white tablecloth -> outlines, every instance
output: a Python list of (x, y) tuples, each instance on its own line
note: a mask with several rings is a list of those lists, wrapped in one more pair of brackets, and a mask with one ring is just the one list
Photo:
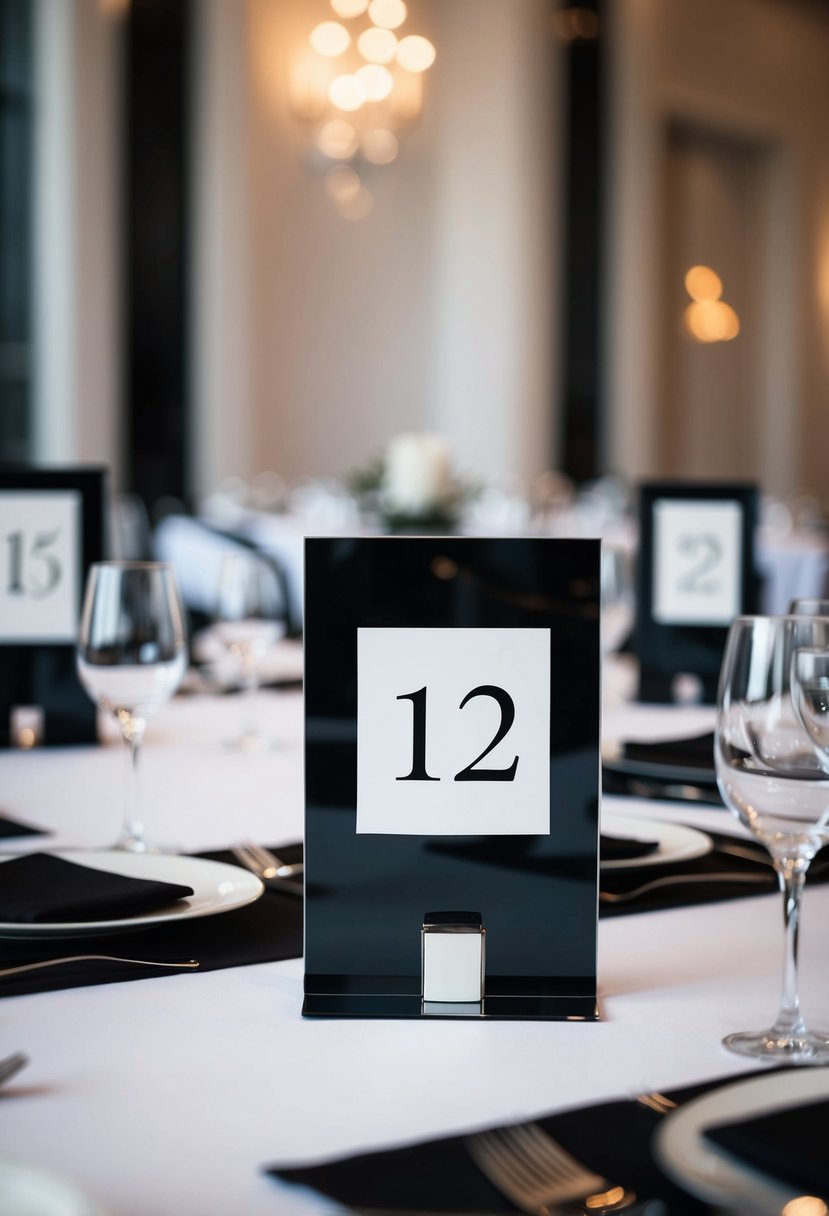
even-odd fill
[[(599, 985), (602, 1019), (598, 1024), (303, 1020), (301, 960), (0, 999), (0, 1055), (24, 1048), (33, 1062), (0, 1101), (0, 1156), (50, 1168), (76, 1181), (114, 1216), (297, 1216), (331, 1209), (316, 1196), (275, 1182), (260, 1172), (266, 1162), (305, 1161), (419, 1138), (752, 1069), (719, 1044), (728, 1031), (767, 1024), (776, 1012), (782, 943), (779, 896), (609, 919), (599, 926)], [(161, 712), (148, 731), (144, 770), (147, 828), (154, 837), (195, 851), (246, 836), (277, 842), (299, 838), (302, 824), (301, 699), (297, 694), (263, 695), (263, 714), (280, 745), (266, 755), (234, 755), (221, 745), (237, 724), (234, 698), (180, 698)], [(9, 814), (54, 827), (61, 842), (98, 846), (114, 836), (119, 822), (122, 769), (119, 745), (1, 755), (2, 808)], [(806, 1014), (829, 1022), (829, 972), (825, 966), (829, 889), (817, 888), (806, 895), (802, 937), (802, 990)], [(711, 711), (620, 707), (606, 712), (605, 733), (648, 736), (693, 732), (710, 724)], [(613, 813), (655, 815), (737, 830), (726, 811), (606, 799), (602, 813), (611, 829)]]

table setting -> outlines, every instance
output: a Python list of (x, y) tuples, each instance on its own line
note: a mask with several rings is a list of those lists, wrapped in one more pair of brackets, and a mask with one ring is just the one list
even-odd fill
[[(828, 1186), (819, 1130), (829, 1095), (829, 1074), (819, 1066), (826, 1037), (802, 1020), (799, 1001), (818, 1017), (829, 1001), (819, 922), (829, 907), (823, 828), (824, 673), (818, 659), (829, 643), (813, 617), (733, 630), (783, 683), (770, 701), (791, 707), (762, 743), (767, 681), (748, 720), (760, 659), (734, 659), (735, 680), (754, 670), (751, 697), (741, 691), (736, 727), (727, 695), (719, 708), (607, 702), (602, 727), (603, 791), (596, 859), (598, 1019), (499, 1021), (452, 1014), (418, 1020), (301, 1017), (306, 909), (336, 897), (304, 833), (303, 697), (296, 685), (256, 690), (256, 713), (274, 745), (249, 751), (227, 746), (235, 708), (225, 691), (193, 685), (176, 696), (172, 678), (132, 681), (141, 691), (129, 714), (113, 691), (112, 642), (101, 643), (88, 608), (78, 650), (88, 665), (106, 648), (109, 680), (87, 682), (108, 719), (97, 746), (6, 751), (0, 829), (0, 1053), (0, 1148), (0, 1192), (14, 1216), (29, 1192), (37, 1211), (97, 1216), (179, 1213), (512, 1212), (628, 1212), (650, 1216), (716, 1211), (816, 1213)], [(527, 837), (496, 836), (467, 847), (463, 861), (477, 873), (533, 887), (586, 865), (579, 851), (558, 861)], [(797, 796), (774, 803), (777, 854), (736, 786), (749, 754), (771, 771), (791, 735), (810, 738), (812, 762), (771, 783), (797, 782)], [(779, 874), (786, 885), (788, 922), (781, 1015), (747, 1058), (722, 1045), (773, 1007), (780, 971)], [(173, 659), (143, 620), (141, 650), (126, 649), (127, 667), (175, 663), (185, 639), (174, 629)], [(436, 836), (422, 854), (423, 864), (458, 865), (453, 837)], [(296, 669), (296, 643), (269, 638), (270, 660)], [(117, 761), (127, 759), (126, 831), (116, 836), (126, 779)], [(140, 791), (132, 788), (136, 737), (143, 745)], [(798, 653), (797, 696), (788, 685), (792, 653)]]

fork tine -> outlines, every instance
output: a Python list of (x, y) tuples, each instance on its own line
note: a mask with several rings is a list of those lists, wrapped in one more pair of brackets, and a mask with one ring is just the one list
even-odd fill
[(499, 1191), (518, 1206), (526, 1210), (522, 1198), (527, 1189), (527, 1179), (516, 1171), (516, 1162), (509, 1152), (494, 1135), (482, 1133), (477, 1136), (467, 1138), (466, 1142), (469, 1153), (481, 1171), (496, 1187)]
[[(606, 1180), (583, 1166), (536, 1124), (522, 1124), (485, 1132), (466, 1138), (467, 1150), (480, 1169), (504, 1196), (525, 1212), (537, 1214), (548, 1211), (550, 1205), (607, 1191)], [(627, 1193), (620, 1194), (629, 1201)]]
[(0, 1061), (0, 1085), (10, 1078), (14, 1075), (29, 1062), (29, 1058), (22, 1052), (18, 1051)]
[(303, 868), (302, 863), (287, 863), (271, 850), (251, 841), (244, 841), (241, 846), (249, 853), (262, 877), (285, 877), (300, 873)]
[(528, 1162), (532, 1162), (542, 1178), (552, 1181), (558, 1179), (565, 1181), (576, 1176), (582, 1177), (586, 1171), (554, 1141), (535, 1125), (515, 1128), (515, 1138), (525, 1145)]

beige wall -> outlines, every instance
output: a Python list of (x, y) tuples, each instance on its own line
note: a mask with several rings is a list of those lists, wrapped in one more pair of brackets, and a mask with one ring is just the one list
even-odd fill
[(35, 25), (38, 96), (35, 132), (35, 214), (34, 218), (35, 276), (35, 460), (44, 463), (104, 463), (112, 469), (115, 487), (120, 477), (120, 293), (118, 99), (118, 28), (101, 11), (96, 0), (36, 0)]
[(827, 494), (827, 475), (821, 454), (829, 439), (829, 267), (829, 145), (825, 134), (829, 107), (829, 19), (817, 5), (756, 0), (616, 0), (610, 37), (612, 64), (610, 231), (611, 277), (607, 301), (610, 426), (605, 464), (632, 476), (659, 474), (661, 430), (659, 337), (662, 333), (660, 267), (664, 253), (660, 193), (667, 122), (678, 117), (766, 145), (771, 162), (766, 246), (758, 253), (769, 265), (762, 328), (754, 338), (762, 359), (752, 422), (759, 432), (753, 473), (768, 491), (782, 493), (804, 484)]
[(433, 38), (439, 57), (427, 80), (423, 119), (404, 140), (398, 161), (373, 175), (374, 211), (356, 223), (338, 215), (319, 178), (302, 164), (303, 131), (288, 111), (287, 84), (291, 58), (328, 7), (313, 0), (246, 0), (245, 5), (204, 0), (196, 114), (200, 123), (196, 177), (196, 413), (200, 421), (194, 472), (197, 487), (207, 491), (223, 476), (274, 469), (290, 477), (312, 474), (342, 475), (367, 462), (393, 434), (404, 429), (435, 429), (450, 437), (459, 466), (487, 478), (529, 477), (548, 466), (553, 433), (555, 233), (552, 43), (544, 0), (453, 0), (451, 5), (420, 0), (410, 5), (410, 27)]

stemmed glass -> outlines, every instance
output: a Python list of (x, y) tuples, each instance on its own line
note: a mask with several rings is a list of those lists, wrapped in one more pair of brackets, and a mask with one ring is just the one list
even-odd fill
[(243, 690), (243, 717), (241, 735), (231, 742), (231, 746), (249, 752), (267, 750), (272, 744), (261, 732), (255, 714), (256, 696), (259, 685), (259, 664), (284, 631), (284, 622), (281, 618), (284, 608), (283, 591), (275, 568), (259, 554), (247, 550), (227, 554), (223, 559), (220, 574), (216, 610), (216, 633), (221, 643), (238, 662)]
[(139, 757), (148, 717), (157, 711), (174, 693), (185, 673), (187, 662), (185, 621), (171, 567), (157, 562), (105, 562), (92, 565), (87, 581), (77, 652), (77, 667), (80, 679), (91, 699), (118, 722), (126, 746), (127, 768), (124, 828), (114, 847), (134, 852), (148, 852), (141, 814), (138, 781)]
[(796, 712), (791, 679), (801, 650), (829, 653), (829, 618), (799, 616), (738, 618), (729, 630), (720, 678), (715, 757), (718, 785), (728, 807), (769, 850), (784, 899), (785, 946), (782, 999), (777, 1019), (768, 1031), (732, 1033), (723, 1040), (727, 1047), (742, 1054), (777, 1062), (829, 1063), (829, 1034), (808, 1029), (800, 1012), (797, 958), (801, 899), (807, 870), (817, 851), (829, 841), (829, 773), (819, 763), (812, 740)]
[(616, 652), (626, 640), (633, 625), (635, 610), (633, 575), (630, 556), (621, 546), (603, 544), (601, 558), (601, 632), (603, 653), (610, 654)]

